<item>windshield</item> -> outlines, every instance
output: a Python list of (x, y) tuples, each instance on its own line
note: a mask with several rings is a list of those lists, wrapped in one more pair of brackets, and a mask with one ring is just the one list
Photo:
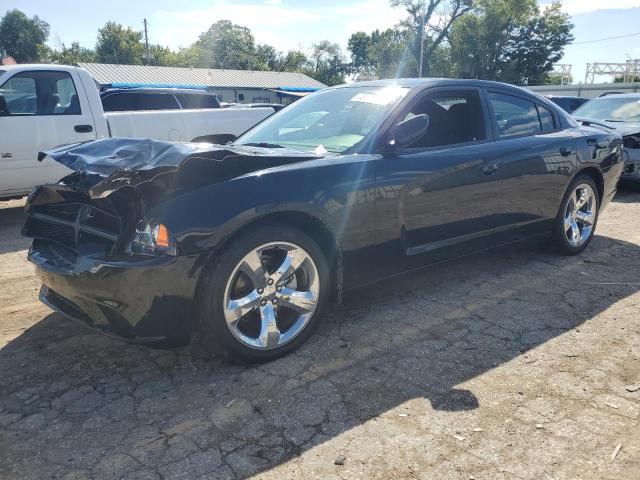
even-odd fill
[(574, 116), (591, 118), (601, 120), (624, 122), (640, 122), (640, 98), (634, 97), (629, 98), (617, 97), (604, 98), (593, 100), (582, 106), (574, 112)]
[(269, 118), (242, 136), (235, 144), (270, 147), (275, 148), (281, 147), (320, 153), (342, 153), (359, 143), (381, 122), (384, 116), (407, 92), (407, 88), (392, 86), (390, 87), (350, 87), (320, 91), (300, 100)]

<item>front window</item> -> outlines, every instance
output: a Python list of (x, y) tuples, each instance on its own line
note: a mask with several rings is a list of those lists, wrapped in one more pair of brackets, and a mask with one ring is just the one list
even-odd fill
[(10, 78), (0, 86), (0, 94), (1, 98), (0, 102), (4, 107), (3, 115), (80, 115), (81, 111), (78, 96), (72, 78), (67, 72), (51, 71), (27, 71), (18, 73)]
[(357, 145), (380, 123), (387, 112), (407, 93), (408, 89), (394, 86), (388, 87), (354, 87), (340, 88), (317, 92), (280, 111), (257, 126), (241, 137), (235, 144), (271, 147), (282, 147), (306, 151), (342, 153)]
[(640, 98), (636, 97), (629, 98), (617, 97), (612, 97), (593, 100), (585, 104), (574, 112), (575, 116), (607, 121), (620, 122), (640, 122)]

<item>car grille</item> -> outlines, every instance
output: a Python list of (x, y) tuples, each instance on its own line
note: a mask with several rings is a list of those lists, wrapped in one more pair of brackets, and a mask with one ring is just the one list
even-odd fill
[(83, 246), (93, 245), (107, 252), (111, 251), (115, 245), (121, 232), (121, 223), (119, 217), (90, 205), (78, 203), (71, 204), (47, 205), (33, 210), (27, 218), (24, 229), (25, 236), (41, 240), (51, 241), (76, 251)]

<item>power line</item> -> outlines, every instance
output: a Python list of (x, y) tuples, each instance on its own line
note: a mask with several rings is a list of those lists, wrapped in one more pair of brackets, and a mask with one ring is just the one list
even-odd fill
[(599, 39), (592, 40), (579, 42), (574, 42), (572, 45), (588, 44), (593, 43), (610, 40), (630, 37), (640, 35), (640, 32), (636, 32), (638, 33), (635, 33), (624, 35), (619, 36), (607, 37)]

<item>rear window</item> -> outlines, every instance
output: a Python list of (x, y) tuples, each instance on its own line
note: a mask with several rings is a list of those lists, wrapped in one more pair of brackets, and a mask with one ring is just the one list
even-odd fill
[(105, 112), (131, 111), (152, 110), (179, 109), (179, 106), (172, 94), (152, 93), (122, 92), (107, 95), (102, 98), (103, 108)]
[(181, 105), (185, 109), (191, 109), (214, 108), (220, 108), (220, 103), (215, 95), (197, 94), (176, 94), (176, 96)]
[(538, 111), (543, 132), (548, 132), (552, 131), (556, 129), (555, 121), (553, 116), (551, 112), (546, 108), (538, 105)]
[(143, 94), (139, 95), (139, 101), (138, 110), (153, 110), (176, 109), (180, 109), (173, 95), (169, 94), (159, 94), (153, 93), (151, 94)]
[(534, 135), (542, 132), (540, 121), (535, 103), (518, 97), (504, 94), (491, 92), (489, 96), (490, 103), (493, 110), (498, 130), (499, 137), (505, 137), (525, 135)]
[(137, 95), (130, 93), (112, 93), (102, 98), (103, 108), (105, 112), (127, 111), (136, 110), (137, 103), (136, 100)]

